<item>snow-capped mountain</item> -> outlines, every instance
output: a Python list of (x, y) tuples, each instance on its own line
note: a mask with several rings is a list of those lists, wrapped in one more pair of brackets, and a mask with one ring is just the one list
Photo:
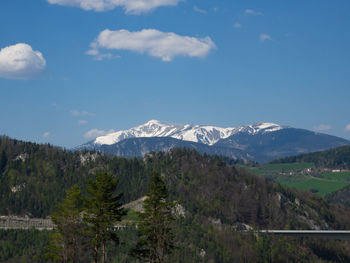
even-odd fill
[(96, 150), (107, 153), (127, 157), (140, 157), (150, 152), (167, 151), (176, 147), (193, 149), (201, 153), (211, 154), (225, 156), (235, 159), (251, 160), (259, 162), (267, 162), (274, 159), (288, 156), (333, 148), (345, 145), (350, 145), (350, 141), (338, 137), (306, 130), (293, 128), (272, 123), (261, 122), (250, 125), (244, 126), (224, 128), (212, 126), (167, 124), (152, 120), (146, 123), (128, 130), (124, 130), (111, 133), (107, 135), (98, 137), (94, 140), (79, 146), (73, 150)]
[(212, 126), (207, 126), (184, 124), (185, 125), (169, 124), (162, 123), (156, 120), (151, 120), (146, 123), (128, 130), (119, 131), (102, 136), (96, 138), (93, 143), (99, 145), (111, 145), (126, 139), (133, 138), (165, 137), (169, 137), (185, 141), (202, 143), (211, 146), (218, 142), (219, 140), (227, 138), (239, 132), (245, 132), (249, 134), (253, 134), (271, 132), (286, 128), (273, 123), (257, 123), (252, 125), (246, 126), (224, 128)]

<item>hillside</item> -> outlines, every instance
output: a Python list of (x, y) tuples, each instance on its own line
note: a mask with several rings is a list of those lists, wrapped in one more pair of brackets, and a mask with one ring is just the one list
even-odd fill
[(325, 197), (327, 201), (335, 203), (340, 203), (346, 206), (350, 207), (350, 186), (349, 186), (342, 188), (337, 191), (333, 192), (329, 194)]
[(111, 158), (96, 152), (79, 151), (75, 152), (67, 151), (61, 148), (50, 145), (43, 145), (15, 140), (2, 136), (0, 142), (0, 215), (6, 215), (11, 214), (22, 216), (26, 215), (43, 218), (49, 215), (51, 211), (55, 208), (55, 204), (63, 198), (66, 189), (70, 188), (74, 184), (85, 185), (88, 180), (97, 170), (108, 169), (119, 176), (120, 180), (119, 184), (121, 188), (128, 189), (124, 194), (122, 201), (127, 202), (132, 201), (136, 199), (146, 192), (144, 181), (146, 181), (150, 173), (145, 167), (142, 159)]
[(350, 169), (350, 146), (344, 146), (322, 151), (311, 153), (298, 155), (279, 159), (271, 161), (271, 163), (293, 163), (297, 162), (302, 163), (314, 163), (316, 167), (323, 168), (342, 169), (346, 169), (346, 170)]
[[(128, 203), (145, 195), (149, 175), (155, 170), (161, 171), (166, 178), (173, 199), (181, 199), (188, 212), (202, 211), (206, 217), (218, 218), (230, 224), (241, 222), (262, 227), (297, 228), (302, 225), (308, 228), (338, 228), (338, 221), (327, 221), (316, 213), (313, 224), (308, 224), (301, 219), (304, 210), (310, 209), (324, 212), (330, 208), (323, 200), (315, 196), (292, 192), (275, 184), (269, 183), (264, 179), (248, 173), (244, 170), (227, 165), (223, 159), (202, 156), (197, 151), (176, 149), (166, 153), (159, 152), (151, 154), (142, 159), (128, 159), (104, 155), (94, 152), (68, 152), (57, 147), (22, 142), (2, 137), (0, 143), (0, 151), (7, 161), (0, 178), (1, 182), (0, 194), (1, 214), (30, 215), (37, 217), (45, 217), (54, 209), (54, 205), (63, 197), (65, 189), (76, 183), (83, 186), (94, 172), (100, 169), (105, 169), (117, 175), (120, 180), (120, 189), (124, 193), (123, 202)], [(295, 206), (295, 199), (302, 203), (315, 203), (314, 207)]]
[[(160, 171), (166, 182), (171, 199), (179, 200), (185, 211), (185, 216), (178, 219), (176, 227), (176, 238), (179, 249), (174, 252), (170, 262), (201, 262), (205, 256), (205, 262), (242, 262), (242, 257), (247, 262), (258, 262), (266, 256), (276, 258), (275, 262), (321, 262), (327, 260), (336, 262), (339, 258), (345, 261), (350, 260), (350, 254), (345, 250), (346, 243), (305, 239), (301, 243), (292, 238), (257, 238), (248, 234), (238, 233), (234, 230), (250, 227), (257, 229), (348, 229), (350, 225), (350, 210), (339, 205), (327, 203), (320, 197), (297, 190), (291, 190), (230, 165), (218, 157), (204, 156), (193, 150), (174, 149), (166, 153), (161, 152), (148, 154), (142, 159), (128, 159), (103, 155), (93, 152), (67, 152), (57, 147), (21, 142), (1, 136), (0, 151), (4, 160), (0, 177), (0, 201), (1, 213), (22, 215), (27, 214), (39, 217), (45, 217), (55, 208), (55, 204), (63, 197), (64, 191), (74, 183), (83, 186), (96, 170), (102, 169), (110, 171), (120, 179), (119, 190), (124, 193), (123, 202), (133, 201), (145, 195), (149, 178), (153, 171)], [(135, 230), (127, 229), (122, 233), (130, 246), (136, 235)], [(125, 247), (114, 255), (122, 258), (121, 253), (126, 257), (127, 253)], [(266, 245), (275, 249), (273, 250), (263, 249)], [(289, 253), (284, 253), (287, 246)]]

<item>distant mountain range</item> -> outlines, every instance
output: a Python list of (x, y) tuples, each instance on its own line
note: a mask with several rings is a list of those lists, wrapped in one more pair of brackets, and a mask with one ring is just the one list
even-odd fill
[(177, 147), (194, 149), (201, 153), (214, 154), (237, 159), (250, 160), (260, 162), (267, 162), (274, 159), (333, 148), (346, 145), (350, 145), (350, 141), (338, 137), (306, 130), (293, 128), (288, 126), (282, 126), (277, 124), (261, 122), (250, 125), (244, 126), (225, 128), (211, 126), (166, 124), (155, 120), (152, 120), (146, 123), (128, 130), (119, 131), (103, 136), (98, 137), (94, 140), (74, 148), (74, 150), (96, 150), (120, 156), (129, 157), (140, 157), (152, 151), (168, 151), (173, 148)]

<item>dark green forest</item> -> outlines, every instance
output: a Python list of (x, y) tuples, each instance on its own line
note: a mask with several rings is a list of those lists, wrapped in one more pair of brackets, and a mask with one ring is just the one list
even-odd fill
[(95, 152), (75, 152), (69, 151), (50, 145), (40, 145), (32, 143), (13, 140), (4, 136), (0, 138), (0, 158), (1, 162), (0, 185), (0, 214), (3, 215), (13, 214), (18, 215), (28, 215), (34, 217), (44, 218), (52, 212), (56, 204), (63, 198), (65, 191), (75, 184), (81, 186), (85, 185), (95, 172), (105, 170), (119, 176), (119, 185), (121, 189), (127, 189), (124, 193), (121, 201), (124, 203), (129, 202), (138, 198), (146, 193), (147, 181), (150, 176), (151, 172), (142, 159), (136, 159), (115, 158)]
[(305, 154), (283, 158), (271, 161), (270, 163), (293, 163), (297, 162), (302, 163), (314, 163), (316, 167), (321, 168), (347, 169), (350, 169), (350, 146), (343, 146), (340, 147), (323, 151)]
[[(140, 159), (128, 159), (104, 155), (97, 152), (73, 152), (49, 145), (41, 145), (13, 140), (7, 137), (0, 137), (0, 214), (28, 215), (34, 217), (45, 217), (55, 211), (57, 203), (62, 201), (67, 189), (76, 183), (85, 194), (87, 182), (99, 171), (109, 172), (119, 179), (118, 193), (124, 193), (120, 202), (125, 203), (141, 198), (149, 191), (148, 186), (152, 174), (156, 171), (162, 176), (168, 190), (170, 200), (177, 200), (185, 210), (185, 216), (178, 217), (174, 223), (176, 247), (167, 262), (350, 262), (350, 244), (346, 241), (333, 241), (308, 238), (277, 237), (238, 232), (238, 230), (251, 227), (255, 229), (350, 229), (350, 209), (338, 204), (330, 204), (322, 198), (312, 194), (284, 187), (229, 164), (219, 157), (201, 155), (195, 151), (184, 149), (174, 149), (167, 153), (152, 153)], [(1, 232), (0, 262), (35, 262), (29, 260), (36, 258), (38, 262), (46, 262), (39, 259), (44, 252), (44, 243), (48, 244), (48, 233), (35, 231), (14, 230)], [(111, 244), (107, 247), (108, 262), (139, 262), (135, 259), (130, 257), (129, 252), (136, 243), (138, 233), (133, 225), (119, 232), (120, 243), (117, 247)]]
[(350, 207), (350, 186), (347, 186), (340, 189), (325, 196), (326, 200), (333, 203), (340, 203), (348, 207)]

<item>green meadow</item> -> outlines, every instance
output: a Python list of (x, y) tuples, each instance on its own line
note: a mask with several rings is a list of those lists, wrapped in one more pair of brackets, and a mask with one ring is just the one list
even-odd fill
[(325, 173), (321, 175), (325, 178), (341, 181), (350, 181), (350, 172), (338, 172), (334, 173)]
[(283, 163), (279, 164), (266, 164), (261, 166), (261, 169), (266, 170), (276, 171), (287, 172), (302, 170), (309, 168), (313, 168), (315, 167), (314, 163)]
[(331, 180), (320, 178), (307, 178), (307, 179), (295, 181), (283, 180), (278, 180), (278, 182), (282, 185), (288, 186), (289, 187), (293, 187), (298, 189), (307, 191), (311, 191), (318, 195), (323, 196), (324, 196), (329, 193), (336, 191), (350, 184), (350, 182), (347, 182), (335, 180)]
[(295, 188), (302, 190), (309, 191), (321, 196), (325, 196), (327, 194), (338, 190), (350, 184), (350, 172), (327, 173), (323, 173), (319, 171), (311, 173), (303, 173), (302, 171), (309, 168), (315, 168), (314, 163), (283, 163), (279, 164), (268, 164), (262, 165), (255, 167), (251, 167), (239, 166), (250, 172), (260, 175), (278, 182), (282, 185)]

